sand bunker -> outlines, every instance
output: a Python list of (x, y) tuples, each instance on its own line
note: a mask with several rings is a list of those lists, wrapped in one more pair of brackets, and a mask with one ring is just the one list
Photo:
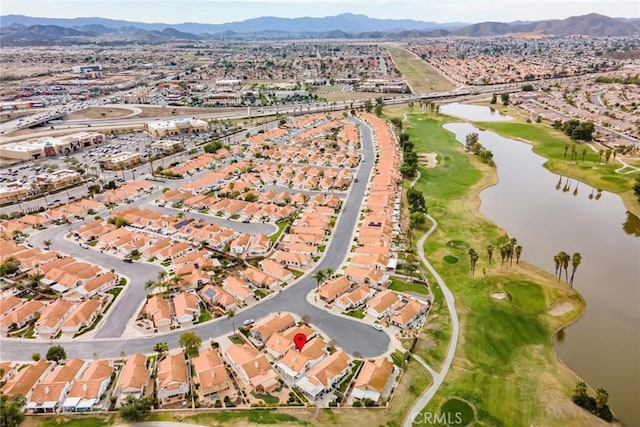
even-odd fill
[(493, 292), (489, 295), (491, 295), (491, 297), (497, 300), (502, 300), (506, 298), (506, 293), (502, 292)]
[(438, 162), (437, 161), (437, 153), (419, 153), (418, 156), (419, 160), (425, 167), (430, 168), (435, 168)]
[(567, 302), (561, 302), (554, 305), (554, 306), (549, 309), (548, 313), (553, 316), (561, 316), (573, 310), (573, 306), (571, 303)]

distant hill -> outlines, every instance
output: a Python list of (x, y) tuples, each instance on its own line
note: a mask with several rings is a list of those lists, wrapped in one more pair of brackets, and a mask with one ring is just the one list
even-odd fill
[(505, 35), (532, 34), (555, 36), (581, 35), (592, 36), (626, 36), (640, 34), (640, 18), (612, 18), (597, 14), (577, 16), (559, 20), (500, 22), (485, 22), (469, 25), (456, 22), (442, 24), (412, 20), (377, 19), (355, 14), (343, 14), (335, 16), (320, 18), (288, 18), (264, 17), (222, 24), (185, 23), (172, 25), (160, 23), (145, 23), (99, 18), (75, 18), (71, 19), (39, 18), (20, 15), (8, 15), (0, 17), (0, 35), (5, 44), (28, 44), (83, 41), (93, 39), (124, 40), (128, 42), (159, 43), (178, 40), (193, 41), (214, 39), (225, 40), (262, 40), (296, 38), (369, 38), (374, 39), (393, 38), (462, 36), (467, 37), (485, 37)]
[(0, 27), (7, 27), (15, 23), (27, 26), (45, 24), (73, 28), (86, 26), (99, 25), (110, 28), (116, 28), (132, 26), (140, 29), (161, 31), (166, 28), (170, 28), (187, 33), (198, 34), (211, 34), (232, 31), (238, 33), (257, 33), (271, 30), (302, 33), (344, 31), (350, 34), (375, 31), (390, 32), (409, 30), (454, 29), (462, 27), (468, 24), (456, 22), (439, 24), (435, 22), (427, 22), (407, 19), (402, 20), (369, 18), (365, 15), (344, 13), (339, 15), (319, 18), (311, 17), (292, 18), (262, 17), (221, 24), (183, 23), (179, 24), (145, 23), (94, 17), (72, 18), (68, 19), (56, 18), (40, 18), (21, 15), (6, 15), (0, 17)]
[(542, 35), (564, 36), (575, 35), (583, 35), (599, 37), (612, 36), (627, 36), (640, 34), (639, 19), (618, 19), (596, 14), (587, 15), (570, 17), (562, 20), (550, 20), (522, 23), (514, 23), (484, 22), (472, 25), (456, 30), (452, 34), (461, 36), (474, 37), (480, 37), (524, 33), (534, 33)]

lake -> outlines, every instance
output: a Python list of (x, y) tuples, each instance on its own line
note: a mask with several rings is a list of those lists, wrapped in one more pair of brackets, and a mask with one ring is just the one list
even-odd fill
[[(523, 259), (553, 274), (555, 267), (553, 256), (563, 249), (566, 253), (581, 252), (582, 262), (576, 273), (574, 286), (586, 299), (588, 306), (584, 315), (572, 326), (565, 328), (564, 333), (554, 339), (555, 350), (565, 363), (594, 388), (603, 387), (610, 392), (609, 402), (616, 415), (627, 426), (640, 426), (638, 400), (640, 393), (640, 238), (640, 220), (626, 210), (620, 197), (611, 193), (599, 191), (583, 183), (553, 174), (542, 166), (546, 159), (532, 152), (530, 145), (485, 131), (479, 131), (468, 123), (454, 123), (443, 126), (455, 134), (462, 143), (468, 133), (478, 132), (480, 143), (493, 152), (500, 180), (498, 184), (481, 192), (481, 213), (503, 228), (523, 246)], [(456, 104), (441, 106), (441, 112), (462, 117), (468, 108), (457, 110)], [(473, 115), (474, 120), (487, 120), (483, 114), (478, 119)]]

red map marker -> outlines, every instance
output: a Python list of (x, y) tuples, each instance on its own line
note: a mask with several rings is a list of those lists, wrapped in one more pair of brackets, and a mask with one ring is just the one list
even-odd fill
[(294, 337), (294, 343), (296, 347), (300, 352), (308, 340), (305, 334), (301, 333), (297, 333)]

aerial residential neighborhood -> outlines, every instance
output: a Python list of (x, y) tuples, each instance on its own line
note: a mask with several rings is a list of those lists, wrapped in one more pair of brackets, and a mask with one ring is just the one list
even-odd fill
[(6, 0), (0, 26), (0, 425), (10, 427), (162, 425), (457, 426), (631, 426), (639, 424), (638, 261), (640, 228), (640, 23), (635, 2), (619, 2), (615, 14), (603, 4), (574, 1), (571, 6), (528, 0), (485, 2), (374, 2), (320, 5), (316, 2), (158, 2), (120, 2), (88, 14), (74, 2), (22, 2)]

